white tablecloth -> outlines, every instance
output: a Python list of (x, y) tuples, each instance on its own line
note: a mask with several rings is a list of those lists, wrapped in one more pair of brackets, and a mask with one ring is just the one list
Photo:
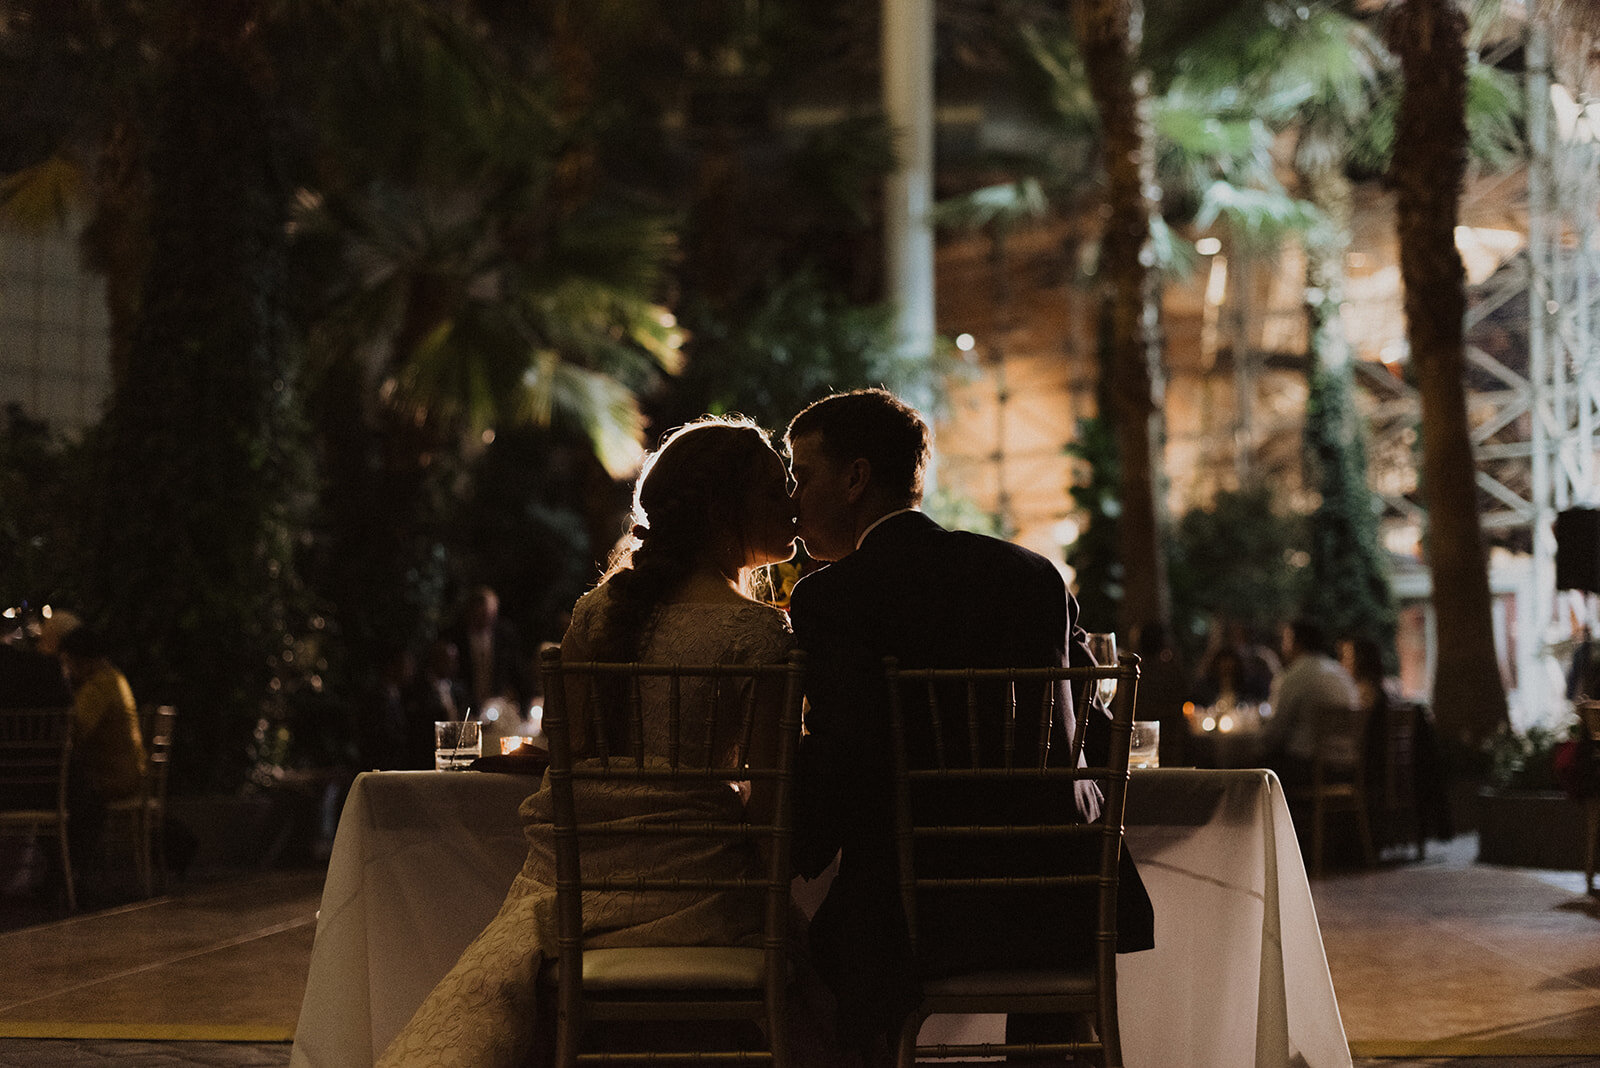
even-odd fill
[[(1128, 843), (1154, 903), (1157, 948), (1119, 957), (1119, 998), (1125, 1059), (1130, 1068), (1242, 1068), (1347, 1068), (1351, 1064), (1301, 857), (1279, 784), (1269, 772), (1254, 770), (1143, 769), (1134, 771), (1128, 806)], [(335, 1068), (370, 1064), (475, 935), (493, 917), (526, 852), (516, 808), (538, 782), (532, 777), (476, 773), (386, 772), (359, 775), (346, 802), (329, 865), (308, 982), (290, 1065)], [(998, 1018), (946, 1021), (942, 1035), (998, 1033)]]

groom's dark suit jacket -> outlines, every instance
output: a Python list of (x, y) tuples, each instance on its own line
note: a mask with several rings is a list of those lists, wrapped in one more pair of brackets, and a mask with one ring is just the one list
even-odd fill
[[(904, 667), (1001, 667), (1092, 663), (1077, 625), (1077, 608), (1055, 566), (1036, 553), (1000, 540), (967, 532), (947, 531), (919, 512), (890, 517), (869, 533), (858, 551), (800, 580), (792, 594), (790, 612), (796, 638), (808, 655), (806, 733), (801, 746), (795, 857), (800, 874), (813, 878), (840, 852), (840, 870), (810, 928), (814, 962), (836, 992), (846, 1042), (894, 1027), (917, 997), (916, 977), (982, 968), (1092, 960), (1094, 908), (1091, 890), (1065, 907), (1059, 891), (995, 905), (992, 901), (919, 902), (919, 961), (912, 962), (898, 890), (892, 827), (891, 755), (883, 658), (894, 655)], [(1123, 864), (1119, 916), (1119, 952), (1153, 945), (1153, 921), (1148, 898), (1130, 862)], [(1022, 800), (1025, 819), (1074, 819), (1071, 794), (1065, 789), (1045, 799)], [(994, 816), (1019, 806), (1017, 798), (961, 798), (957, 805), (982, 805)], [(1062, 861), (1059, 853), (1027, 860), (1032, 875)], [(1071, 862), (1075, 870), (1091, 871), (1098, 843)], [(1090, 728), (1090, 762), (1096, 762), (1096, 732)]]

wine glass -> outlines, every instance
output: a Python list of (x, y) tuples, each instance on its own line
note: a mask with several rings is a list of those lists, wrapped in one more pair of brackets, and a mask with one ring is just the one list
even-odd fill
[[(1114, 633), (1087, 633), (1086, 638), (1087, 647), (1096, 664), (1104, 666), (1116, 666), (1118, 662), (1117, 656), (1116, 637)], [(1097, 694), (1101, 702), (1109, 707), (1117, 688), (1117, 681), (1114, 677), (1097, 680)]]

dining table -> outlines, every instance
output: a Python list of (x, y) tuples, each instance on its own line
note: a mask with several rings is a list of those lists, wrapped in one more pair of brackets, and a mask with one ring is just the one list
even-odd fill
[[(1290, 1068), (1348, 1068), (1352, 1064), (1325, 955), (1308, 880), (1280, 783), (1264, 769), (1140, 768), (1131, 773), (1125, 816), (1126, 842), (1152, 901), (1156, 919), (1155, 949), (1118, 956), (1118, 1001), (1124, 1059), (1129, 1068)], [(312, 958), (290, 1061), (296, 1068), (341, 1068), (371, 1064), (478, 932), (493, 918), (527, 852), (517, 807), (540, 784), (537, 777), (502, 772), (385, 772), (357, 775), (343, 808), (324, 885)], [(942, 1041), (1001, 1040), (1003, 1016), (931, 1017), (923, 1037)], [(796, 879), (795, 901), (813, 909), (825, 890)]]

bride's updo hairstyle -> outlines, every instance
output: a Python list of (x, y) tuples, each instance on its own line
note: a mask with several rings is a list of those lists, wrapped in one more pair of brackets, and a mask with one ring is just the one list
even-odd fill
[(645, 462), (634, 488), (630, 531), (615, 551), (604, 579), (612, 596), (598, 639), (603, 659), (622, 661), (636, 660), (646, 642), (655, 611), (670, 598), (695, 567), (710, 556), (748, 596), (750, 579), (742, 567), (748, 543), (748, 502), (757, 479), (765, 473), (773, 455), (768, 434), (746, 417), (706, 417), (671, 431)]

